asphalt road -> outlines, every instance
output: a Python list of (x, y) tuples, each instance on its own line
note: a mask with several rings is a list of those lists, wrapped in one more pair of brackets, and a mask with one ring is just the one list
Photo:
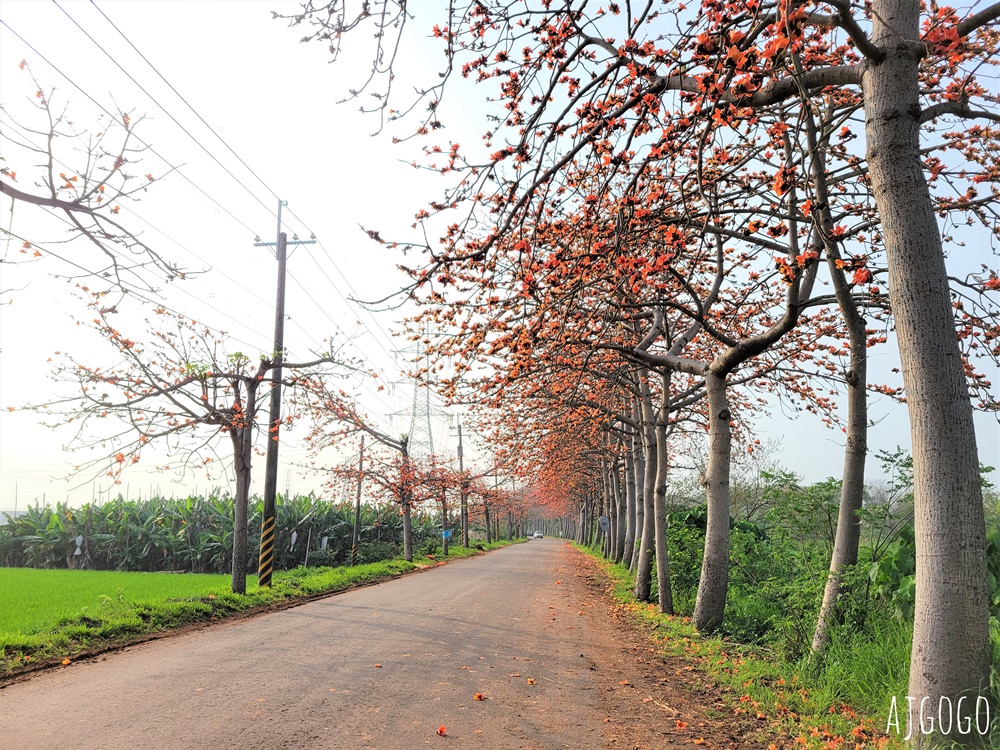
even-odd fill
[(522, 544), (279, 612), (219, 625), (144, 644), (43, 674), (0, 690), (0, 746), (5, 750), (173, 748), (375, 748), (393, 750), (427, 747), (532, 748), (606, 748), (613, 727), (594, 677), (608, 637), (583, 584), (569, 571), (570, 557), (578, 554), (562, 540), (544, 539)]

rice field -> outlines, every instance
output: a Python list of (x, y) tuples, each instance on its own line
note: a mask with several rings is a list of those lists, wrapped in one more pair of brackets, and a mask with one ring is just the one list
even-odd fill
[(127, 602), (197, 598), (228, 591), (230, 580), (227, 575), (152, 573), (108, 571), (0, 568), (0, 634), (30, 634), (49, 631), (66, 618), (90, 615), (100, 620), (102, 614)]

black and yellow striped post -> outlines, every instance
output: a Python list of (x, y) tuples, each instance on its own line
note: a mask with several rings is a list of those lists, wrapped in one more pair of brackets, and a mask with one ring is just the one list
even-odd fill
[(260, 550), (258, 573), (258, 585), (262, 587), (270, 587), (273, 569), (273, 554), (275, 535), (275, 518), (273, 514), (269, 517), (265, 517), (262, 523)]

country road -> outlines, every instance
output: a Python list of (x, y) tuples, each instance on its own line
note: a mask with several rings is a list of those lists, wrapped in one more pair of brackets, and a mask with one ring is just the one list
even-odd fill
[(691, 743), (688, 734), (674, 738), (662, 728), (682, 714), (689, 723), (705, 717), (699, 708), (683, 714), (685, 698), (675, 694), (672, 706), (656, 700), (666, 711), (649, 744), (636, 739), (631, 712), (642, 706), (643, 676), (656, 685), (657, 672), (638, 675), (627, 648), (614, 641), (612, 621), (605, 601), (594, 598), (579, 570), (583, 556), (562, 540), (545, 538), (274, 613), (218, 625), (143, 644), (43, 674), (0, 690), (0, 746), (6, 750), (90, 749), (313, 748), (404, 750), (423, 747), (538, 748), (673, 747)]

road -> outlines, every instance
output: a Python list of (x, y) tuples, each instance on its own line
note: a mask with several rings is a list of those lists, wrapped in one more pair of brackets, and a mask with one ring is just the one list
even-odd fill
[[(612, 622), (605, 602), (595, 599), (578, 571), (582, 556), (562, 540), (545, 538), (285, 610), (180, 634), (49, 672), (0, 690), (0, 744), (5, 750), (104, 749), (278, 748), (407, 750), (423, 747), (528, 748), (532, 749), (673, 746), (669, 733), (660, 731), (652, 746), (636, 740), (622, 725), (622, 699), (634, 709), (643, 698), (625, 678), (622, 647), (611, 643)], [(679, 710), (656, 701), (670, 712), (660, 717), (669, 725)]]

